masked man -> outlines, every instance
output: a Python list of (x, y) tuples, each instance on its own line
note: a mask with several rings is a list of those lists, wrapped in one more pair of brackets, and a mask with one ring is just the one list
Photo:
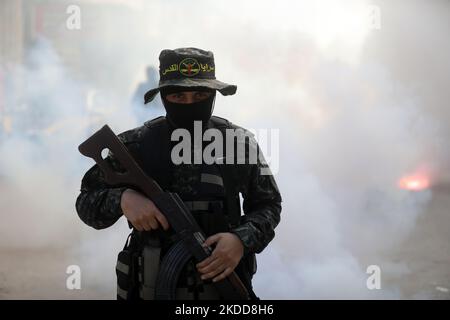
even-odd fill
[[(164, 190), (177, 193), (189, 209), (207, 237), (205, 244), (214, 248), (211, 256), (202, 261), (188, 260), (177, 274), (175, 294), (176, 299), (223, 299), (214, 286), (214, 282), (220, 281), (235, 271), (253, 298), (257, 298), (252, 289), (252, 278), (256, 270), (255, 254), (261, 252), (274, 237), (274, 230), (280, 220), (281, 198), (278, 188), (254, 138), (248, 131), (212, 114), (217, 90), (224, 96), (236, 93), (236, 86), (224, 83), (216, 79), (213, 53), (195, 48), (181, 48), (173, 50), (163, 50), (160, 55), (160, 85), (145, 94), (145, 103), (151, 102), (159, 91), (167, 116), (147, 121), (144, 125), (122, 133), (119, 137), (137, 162)], [(169, 223), (152, 201), (139, 192), (126, 186), (114, 187), (105, 183), (103, 174), (95, 164), (84, 176), (76, 205), (79, 217), (88, 225), (100, 230), (113, 225), (120, 217), (125, 216), (133, 230), (123, 250), (119, 255), (116, 271), (118, 279), (118, 299), (154, 299), (161, 296), (155, 283), (158, 274), (166, 272), (160, 268), (162, 260), (176, 241), (176, 235), (171, 231)], [(208, 147), (207, 138), (196, 144), (196, 134), (202, 137), (206, 130), (214, 128), (223, 134), (223, 151), (217, 154), (213, 163), (198, 157)], [(237, 139), (228, 147), (225, 141), (227, 130), (244, 132), (244, 139)], [(107, 159), (114, 169), (122, 170), (111, 152)], [(183, 141), (187, 147), (180, 151), (180, 137), (188, 133), (189, 141)], [(159, 241), (153, 241), (154, 237), (146, 237), (150, 233), (158, 233)], [(254, 150), (258, 154), (255, 161), (249, 161)], [(243, 200), (243, 216), (241, 212), (240, 194)], [(233, 152), (229, 155), (228, 148), (233, 148)]]

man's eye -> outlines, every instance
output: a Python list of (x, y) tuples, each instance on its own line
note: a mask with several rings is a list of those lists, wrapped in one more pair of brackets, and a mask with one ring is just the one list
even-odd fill
[(205, 92), (198, 92), (194, 95), (196, 95), (196, 97), (201, 98), (206, 97), (208, 94)]

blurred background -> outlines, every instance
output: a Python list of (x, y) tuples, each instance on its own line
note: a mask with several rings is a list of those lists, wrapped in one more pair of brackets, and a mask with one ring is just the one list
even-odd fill
[[(83, 174), (94, 163), (77, 152), (77, 145), (107, 122), (117, 134), (164, 113), (159, 97), (150, 105), (143, 106), (143, 94), (158, 83), (158, 56), (161, 49), (194, 46), (215, 52), (217, 79), (239, 86), (236, 95), (216, 98), (215, 113), (247, 128), (279, 130), (279, 141), (271, 141), (266, 156), (274, 171), (283, 199), (282, 219), (273, 242), (258, 258), (258, 270), (254, 282), (257, 295), (269, 299), (450, 299), (450, 149), (450, 89), (450, 2), (446, 0), (376, 0), (260, 1), (102, 0), (0, 0), (0, 299), (115, 299), (115, 260), (129, 231), (123, 218), (110, 228), (100, 231), (89, 228), (78, 218), (74, 206)], [(79, 265), (81, 272), (81, 290), (69, 290), (66, 285), (70, 265)], [(372, 264), (381, 268), (381, 289), (369, 290), (366, 284)]]

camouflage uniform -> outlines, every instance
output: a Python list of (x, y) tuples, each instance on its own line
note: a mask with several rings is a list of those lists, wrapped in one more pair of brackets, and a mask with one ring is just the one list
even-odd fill
[[(241, 217), (239, 225), (230, 230), (238, 236), (244, 245), (244, 254), (253, 253), (260, 253), (274, 237), (274, 230), (280, 220), (281, 204), (281, 196), (275, 181), (272, 175), (261, 175), (261, 169), (267, 165), (258, 160), (257, 164), (236, 165), (239, 179), (237, 188), (243, 198), (243, 209), (244, 213)], [(83, 177), (81, 188), (81, 192), (76, 201), (76, 208), (79, 216), (83, 222), (96, 229), (106, 228), (114, 224), (123, 214), (120, 204), (121, 196), (126, 187), (111, 187), (104, 182), (103, 175), (100, 169), (95, 164)], [(168, 190), (179, 193), (183, 200), (186, 195), (196, 198), (196, 187), (200, 178), (200, 165), (194, 164), (182, 164), (172, 166), (172, 182)], [(127, 147), (138, 163), (142, 164), (141, 159), (137, 158), (138, 150), (142, 141), (145, 125), (125, 132), (118, 136)], [(114, 168), (120, 170), (119, 165), (111, 154), (108, 158)], [(245, 141), (248, 147), (258, 148), (255, 140)], [(246, 148), (246, 158), (250, 148)], [(233, 128), (240, 128), (234, 125)]]

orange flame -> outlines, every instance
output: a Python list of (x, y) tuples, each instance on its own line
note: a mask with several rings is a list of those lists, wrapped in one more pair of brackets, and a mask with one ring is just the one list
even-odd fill
[(428, 177), (424, 175), (416, 174), (417, 175), (412, 175), (406, 176), (404, 177), (399, 180), (398, 185), (400, 188), (412, 191), (421, 191), (429, 188), (430, 186), (430, 181)]

